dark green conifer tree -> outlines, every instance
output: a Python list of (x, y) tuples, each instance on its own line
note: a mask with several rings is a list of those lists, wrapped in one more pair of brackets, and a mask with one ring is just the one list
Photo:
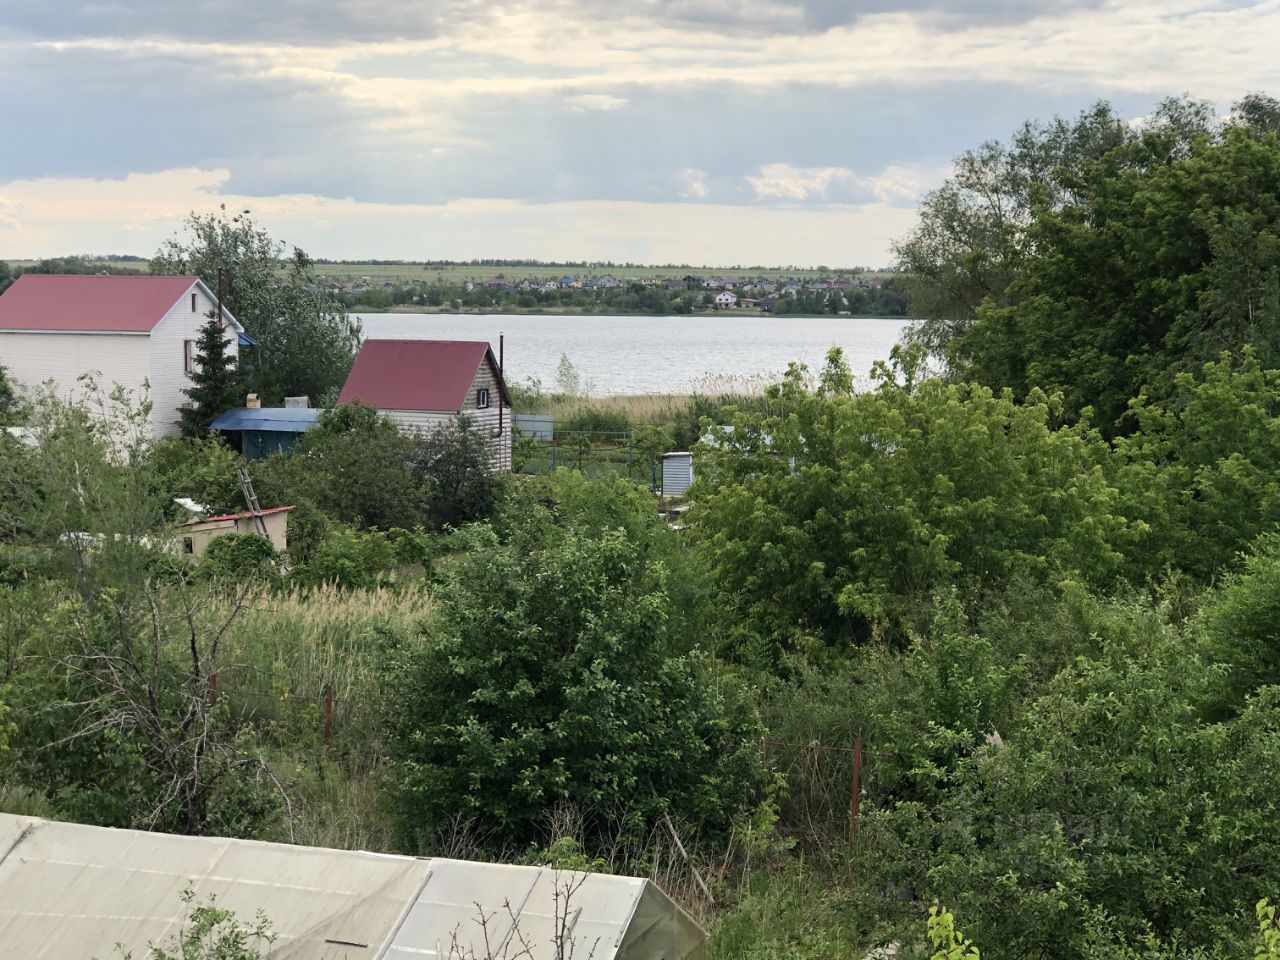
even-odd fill
[(193, 403), (181, 410), (181, 423), (183, 435), (190, 438), (202, 436), (208, 432), (213, 421), (218, 415), (237, 405), (241, 391), (241, 385), (236, 359), (227, 349), (221, 321), (213, 316), (202, 326), (195, 347), (195, 354), (190, 386), (182, 391)]

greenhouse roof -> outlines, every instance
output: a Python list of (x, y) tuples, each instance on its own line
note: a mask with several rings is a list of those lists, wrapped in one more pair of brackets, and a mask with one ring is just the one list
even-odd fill
[[(683, 910), (648, 880), (521, 866), (411, 857), (218, 838), (190, 837), (80, 825), (0, 813), (0, 939), (7, 955), (29, 958), (106, 957), (119, 946), (140, 956), (178, 931), (189, 908), (182, 898), (189, 889), (197, 906), (211, 898), (249, 923), (261, 912), (278, 934), (267, 957), (325, 960), (400, 960), (508, 954), (550, 960), (559, 954), (611, 960), (699, 960), (705, 956), (705, 934)], [(563, 924), (568, 933), (558, 945), (555, 932)]]

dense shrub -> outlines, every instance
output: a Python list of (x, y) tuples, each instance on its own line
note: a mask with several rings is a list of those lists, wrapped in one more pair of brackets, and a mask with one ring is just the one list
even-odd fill
[[(423, 491), (426, 502), (425, 524), (436, 530), (489, 517), (496, 508), (502, 493), (503, 476), (493, 469), (491, 439), (484, 428), (466, 416), (460, 416), (447, 426), (435, 429), (416, 438), (412, 454), (412, 475)], [(400, 526), (417, 526), (406, 518)]]
[(345, 587), (374, 587), (387, 582), (393, 577), (397, 562), (397, 546), (387, 533), (375, 530), (361, 532), (341, 525), (331, 527), (306, 562), (295, 568), (291, 576), (293, 582), (306, 585), (334, 584)]
[(901, 639), (934, 592), (954, 586), (976, 598), (1019, 577), (1078, 577), (1094, 584), (1108, 584), (1118, 573), (1134, 531), (1117, 506), (1117, 494), (1103, 470), (1110, 448), (1087, 424), (1061, 425), (1057, 399), (1036, 392), (1023, 403), (981, 387), (914, 380), (915, 361), (907, 356), (897, 373), (881, 367), (875, 392), (850, 395), (848, 369), (834, 350), (817, 392), (805, 390), (800, 369), (770, 392), (779, 413), (769, 416), (741, 412), (701, 457), (702, 488), (689, 522), (715, 568), (721, 593), (739, 623), (777, 649), (849, 645), (878, 635)]
[(258, 534), (226, 534), (212, 540), (208, 545), (200, 565), (201, 572), (210, 578), (244, 580), (256, 574), (265, 574), (277, 554), (271, 542), (267, 537)]
[(1203, 718), (1215, 694), (1217, 670), (1193, 643), (1167, 630), (1163, 636), (1135, 635), (1110, 644), (1096, 657), (1082, 657), (1045, 687), (1016, 728), (950, 766), (946, 791), (933, 805), (901, 804), (877, 826), (891, 828), (902, 844), (899, 865), (919, 893), (939, 896), (962, 912), (985, 955), (995, 958), (1084, 958), (1094, 956), (1087, 938), (1103, 924), (1113, 939), (1137, 945), (1146, 937), (1230, 952), (1243, 933), (1237, 918), (1244, 909), (1280, 886), (1280, 844), (1272, 828), (1280, 814), (1272, 777), (1280, 757), (1280, 688), (1265, 688), (1248, 701), (1238, 717), (1218, 723)]
[(610, 837), (644, 841), (664, 810), (702, 841), (724, 841), (734, 821), (749, 812), (767, 778), (758, 752), (759, 720), (742, 687), (700, 655), (677, 655), (670, 642), (665, 570), (617, 530), (593, 536), (537, 522), (504, 545), (485, 527), (471, 532), (467, 552), (448, 565), (427, 641), (409, 647), (388, 673), (385, 724), (388, 763), (387, 792), (404, 844), (421, 851), (433, 850), (458, 822), (468, 821), (491, 848), (539, 841), (547, 813), (569, 803), (582, 813), (591, 842)]

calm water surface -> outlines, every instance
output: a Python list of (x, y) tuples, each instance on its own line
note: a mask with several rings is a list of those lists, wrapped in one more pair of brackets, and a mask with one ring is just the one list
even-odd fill
[(886, 358), (908, 324), (901, 319), (795, 318), (731, 314), (699, 317), (397, 314), (355, 314), (362, 323), (365, 337), (384, 339), (451, 339), (490, 340), (497, 349), (499, 334), (505, 334), (505, 363), (508, 380), (520, 383), (532, 377), (553, 389), (561, 355), (566, 354), (591, 392), (598, 394), (635, 394), (659, 392), (686, 392), (713, 377), (750, 381), (782, 373), (790, 361), (802, 361), (817, 370), (830, 346), (841, 345), (856, 375), (864, 381), (874, 361)]

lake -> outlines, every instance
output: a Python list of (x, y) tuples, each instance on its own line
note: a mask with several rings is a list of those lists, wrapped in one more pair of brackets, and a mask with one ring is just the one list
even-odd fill
[(497, 351), (499, 334), (505, 334), (505, 363), (507, 379), (518, 384), (535, 377), (548, 389), (554, 389), (561, 354), (568, 356), (590, 394), (686, 393), (700, 385), (705, 389), (728, 379), (740, 385), (758, 384), (763, 376), (776, 379), (792, 360), (803, 362), (818, 370), (829, 347), (841, 346), (857, 378), (864, 384), (874, 361), (886, 358), (910, 321), (900, 320), (827, 317), (797, 318), (742, 314), (685, 317), (615, 316), (392, 314), (356, 314), (367, 338), (489, 340)]

